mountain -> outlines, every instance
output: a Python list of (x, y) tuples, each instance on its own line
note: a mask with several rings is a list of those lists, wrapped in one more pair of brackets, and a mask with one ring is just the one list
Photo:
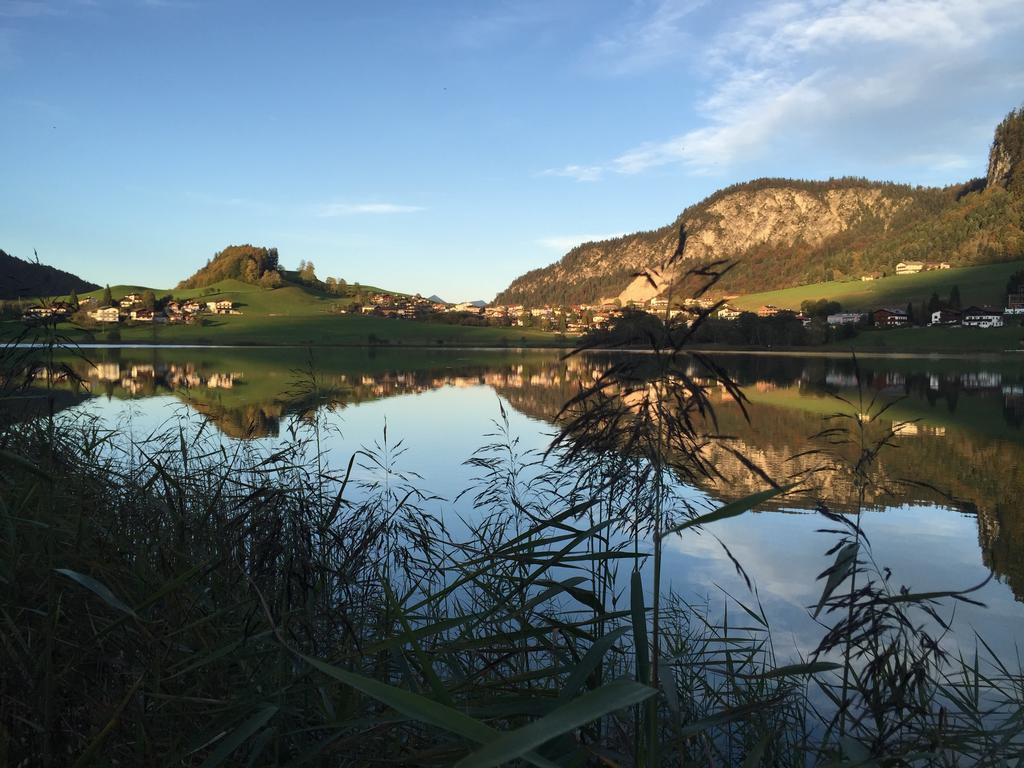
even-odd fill
[(21, 259), (0, 250), (0, 299), (14, 299), (18, 298), (35, 299), (69, 294), (72, 290), (79, 292), (95, 290), (99, 287), (71, 273), (46, 265)]
[(448, 303), (441, 298), (435, 294), (428, 297), (428, 301), (435, 303), (440, 303), (444, 304)]
[(686, 294), (685, 272), (700, 265), (723, 260), (736, 263), (715, 288), (718, 294), (741, 294), (834, 280), (855, 279), (868, 272), (892, 272), (899, 261), (942, 261), (958, 267), (1024, 258), (1024, 108), (1011, 112), (995, 131), (987, 177), (939, 189), (854, 178), (813, 181), (765, 178), (731, 186), (684, 210), (672, 223), (658, 229), (576, 246), (555, 264), (523, 274), (495, 298), (496, 304), (563, 304), (613, 299), (643, 301), (665, 292), (671, 284)]
[(260, 247), (247, 244), (229, 246), (217, 253), (201, 268), (190, 277), (180, 282), (177, 288), (202, 288), (224, 280), (234, 279), (271, 288), (281, 286), (282, 280), (277, 249)]
[(481, 300), (476, 300), (468, 303), (482, 309), (488, 306), (488, 302)]

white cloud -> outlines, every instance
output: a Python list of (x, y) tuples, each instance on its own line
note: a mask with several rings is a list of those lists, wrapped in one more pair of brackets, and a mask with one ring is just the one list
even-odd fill
[(336, 202), (322, 205), (318, 208), (317, 215), (321, 217), (334, 217), (354, 215), (374, 215), (408, 213), (423, 211), (424, 207), (419, 206), (377, 202), (373, 203), (350, 203)]
[(568, 251), (580, 244), (588, 242), (595, 242), (617, 238), (626, 233), (619, 233), (597, 234), (567, 235), (560, 235), (541, 238), (537, 242), (545, 248), (563, 253)]
[(907, 158), (907, 164), (916, 165), (936, 170), (946, 170), (961, 169), (969, 167), (970, 163), (967, 157), (961, 154), (936, 152), (938, 153), (927, 153), (912, 155)]
[(613, 34), (599, 39), (590, 54), (590, 58), (602, 68), (614, 74), (626, 74), (644, 71), (681, 57), (692, 47), (693, 42), (685, 26), (686, 19), (698, 8), (705, 4), (707, 0), (659, 0), (651, 12), (626, 22)]
[(543, 176), (552, 176), (572, 178), (578, 181), (590, 182), (599, 180), (603, 176), (604, 169), (600, 166), (567, 165), (560, 168), (547, 169), (540, 173)]
[[(907, 121), (925, 127), (927, 109), (939, 109), (950, 115), (950, 106), (968, 102), (980, 88), (997, 89), (1024, 64), (1016, 39), (1024, 25), (1019, 0), (797, 0), (764, 4), (728, 23), (728, 28), (716, 35), (692, 57), (705, 63), (699, 74), (708, 82), (708, 92), (696, 106), (698, 125), (672, 137), (644, 142), (600, 163), (572, 164), (545, 174), (595, 181), (610, 173), (635, 174), (671, 164), (693, 173), (708, 173), (765, 153), (778, 144), (798, 137), (823, 140), (840, 135), (856, 122)], [(678, 38), (689, 5), (663, 3), (628, 36), (635, 48), (623, 45), (621, 70), (640, 62), (653, 65), (667, 60), (659, 51), (673, 48), (665, 41)], [(907, 144), (902, 162), (940, 169), (960, 168), (947, 146), (911, 147), (907, 138), (893, 131), (893, 144)], [(922, 164), (921, 157), (946, 158)], [(604, 40), (605, 50), (616, 47)]]

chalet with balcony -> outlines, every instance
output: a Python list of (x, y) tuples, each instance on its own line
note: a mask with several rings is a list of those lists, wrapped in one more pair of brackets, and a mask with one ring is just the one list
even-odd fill
[(893, 308), (881, 308), (875, 310), (872, 314), (874, 325), (877, 327), (886, 328), (903, 327), (909, 325), (909, 318), (906, 311)]

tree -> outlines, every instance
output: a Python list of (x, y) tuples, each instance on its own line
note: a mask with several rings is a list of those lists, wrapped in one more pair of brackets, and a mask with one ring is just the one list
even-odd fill
[(929, 316), (942, 308), (942, 304), (937, 294), (933, 292), (928, 302), (927, 311)]
[(842, 306), (839, 302), (822, 299), (816, 300), (804, 300), (801, 304), (801, 312), (811, 317), (817, 317), (824, 318), (831, 314), (835, 314), (842, 311)]
[(305, 283), (311, 285), (315, 284), (317, 280), (315, 273), (315, 268), (313, 262), (306, 262), (304, 261), (300, 263), (299, 274), (299, 278)]
[(75, 309), (77, 309), (79, 305), (79, 301), (77, 291), (72, 287), (69, 297), (69, 304)]
[(245, 262), (245, 264), (242, 277), (243, 281), (252, 284), (256, 284), (259, 280), (260, 277), (259, 266), (255, 260), (250, 259)]
[(143, 291), (141, 303), (143, 308), (149, 310), (155, 309), (156, 303), (156, 298), (154, 292), (150, 290)]
[(336, 278), (330, 276), (326, 278), (325, 283), (327, 291), (332, 294), (337, 294), (338, 286)]
[(112, 306), (113, 301), (109, 284), (107, 284), (104, 289), (102, 296), (101, 302), (101, 306), (106, 307)]
[(957, 310), (961, 308), (961, 301), (960, 292), (958, 286), (954, 285), (951, 289), (950, 293), (949, 304), (950, 308)]
[(906, 309), (908, 324), (915, 324), (915, 315), (913, 307), (912, 302), (908, 302)]
[(275, 270), (271, 270), (263, 273), (263, 274), (259, 282), (260, 286), (266, 289), (274, 289), (280, 287), (283, 281), (279, 272)]

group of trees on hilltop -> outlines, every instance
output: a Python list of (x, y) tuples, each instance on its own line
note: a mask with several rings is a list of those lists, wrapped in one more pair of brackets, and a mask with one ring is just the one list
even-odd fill
[(202, 288), (227, 279), (234, 279), (268, 288), (276, 288), (282, 284), (278, 252), (276, 248), (265, 248), (246, 244), (229, 246), (213, 256), (206, 265), (189, 278), (179, 283), (179, 288)]

